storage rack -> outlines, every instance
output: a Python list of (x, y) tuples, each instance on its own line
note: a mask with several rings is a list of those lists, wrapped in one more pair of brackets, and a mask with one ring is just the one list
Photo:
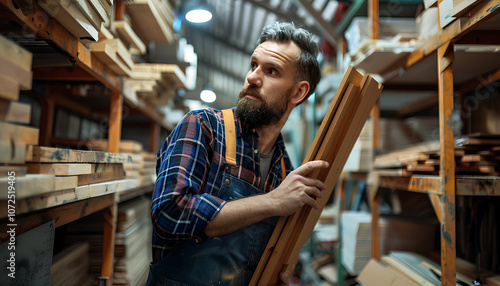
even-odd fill
[[(108, 153), (118, 153), (121, 134), (123, 106), (124, 102), (135, 112), (150, 119), (150, 141), (149, 152), (156, 152), (161, 128), (170, 129), (163, 114), (150, 103), (140, 99), (132, 100), (122, 94), (123, 79), (114, 72), (103, 62), (92, 54), (81, 42), (56, 20), (51, 17), (38, 5), (37, 0), (23, 6), (19, 6), (12, 0), (0, 0), (0, 19), (17, 23), (24, 33), (34, 35), (35, 40), (44, 40), (56, 49), (58, 53), (70, 60), (73, 66), (39, 67), (33, 67), (33, 79), (47, 83), (47, 96), (41, 97), (40, 146), (49, 146), (53, 143), (52, 132), (56, 103), (67, 102), (64, 96), (50, 94), (57, 94), (59, 82), (77, 82), (100, 83), (111, 92), (109, 110)], [(96, 212), (103, 211), (103, 224), (104, 222), (102, 260), (100, 276), (107, 280), (108, 285), (112, 284), (115, 235), (117, 220), (118, 204), (126, 200), (152, 192), (153, 187), (150, 185), (122, 190), (118, 192), (107, 192), (94, 197), (76, 198), (68, 200), (57, 200), (57, 195), (47, 195), (54, 197), (54, 201), (49, 208), (31, 208), (26, 212), (16, 212), (16, 236), (24, 233), (51, 220), (55, 220), (55, 228), (59, 227), (80, 219)], [(3, 233), (7, 233), (7, 220), (6, 215), (2, 215), (0, 229)], [(116, 3), (118, 13), (123, 13), (123, 1)], [(0, 243), (6, 241), (8, 237), (1, 236)]]
[[(470, 70), (452, 70), (456, 59), (454, 49), (454, 44), (469, 44), (498, 45), (499, 22), (500, 18), (499, 13), (500, 1), (484, 1), (473, 8), (461, 18), (457, 18), (451, 23), (439, 30), (437, 34), (429, 38), (419, 47), (401, 61), (395, 64), (382, 74), (385, 89), (394, 88), (404, 90), (412, 88), (418, 88), (419, 83), (414, 81), (411, 75), (426, 74), (435, 79), (434, 71), (437, 71), (438, 83), (440, 151), (440, 167), (439, 176), (388, 177), (384, 176), (376, 177), (373, 183), (374, 189), (372, 200), (372, 258), (380, 260), (379, 243), (379, 225), (380, 187), (424, 193), (428, 194), (440, 224), (441, 246), (442, 285), (456, 285), (456, 269), (455, 196), (462, 195), (499, 196), (499, 177), (468, 178), (455, 175), (455, 161), (454, 154), (455, 142), (453, 134), (453, 116), (455, 91), (462, 93), (472, 90), (478, 86), (490, 83), (500, 79), (499, 64), (495, 62), (496, 70), (491, 73), (484, 74), (476, 71), (472, 75)], [(370, 0), (369, 13), (371, 19), (373, 39), (377, 36), (378, 1)], [(379, 111), (374, 109), (374, 146), (377, 147), (379, 130), (377, 121)], [(463, 76), (464, 71), (472, 77)]]

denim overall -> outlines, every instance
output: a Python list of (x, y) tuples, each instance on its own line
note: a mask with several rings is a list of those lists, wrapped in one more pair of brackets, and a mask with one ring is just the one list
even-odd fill
[[(219, 237), (209, 238), (203, 242), (199, 242), (194, 239), (188, 239), (181, 242), (160, 261), (151, 266), (147, 286), (174, 285), (233, 285), (244, 286), (248, 285), (280, 217), (271, 217), (258, 223), (230, 234)], [(223, 175), (222, 186), (218, 196), (224, 200), (229, 201), (252, 196), (266, 193), (243, 180), (237, 178), (230, 174), (229, 169), (232, 161), (227, 166)], [(234, 140), (234, 122), (231, 127), (225, 124), (226, 129), (233, 129), (226, 131), (226, 141)], [(235, 141), (225, 146), (236, 146)], [(233, 137), (228, 139), (228, 135), (232, 131)], [(232, 154), (235, 154), (235, 150), (231, 150)]]

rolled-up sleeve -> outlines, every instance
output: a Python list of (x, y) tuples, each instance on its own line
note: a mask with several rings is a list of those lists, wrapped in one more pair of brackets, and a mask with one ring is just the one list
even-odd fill
[(157, 177), (152, 200), (152, 213), (154, 230), (158, 238), (178, 241), (186, 238), (193, 237), (202, 240), (206, 239), (204, 232), (207, 223), (211, 221), (226, 202), (214, 196), (203, 192), (210, 170), (213, 135), (210, 129), (202, 117), (196, 114), (188, 113), (175, 128), (159, 151), (157, 165)]

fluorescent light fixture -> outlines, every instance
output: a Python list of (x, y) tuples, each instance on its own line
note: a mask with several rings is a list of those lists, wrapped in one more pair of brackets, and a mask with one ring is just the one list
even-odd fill
[(201, 8), (199, 9), (193, 9), (186, 13), (185, 17), (189, 22), (196, 23), (202, 23), (210, 21), (212, 17), (212, 13), (205, 9)]
[(201, 100), (205, 102), (210, 103), (214, 102), (216, 99), (216, 95), (213, 91), (208, 89), (205, 89), (201, 91), (200, 96)]

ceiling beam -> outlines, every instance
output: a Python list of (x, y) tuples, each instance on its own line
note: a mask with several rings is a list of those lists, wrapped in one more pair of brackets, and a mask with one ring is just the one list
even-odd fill
[(312, 5), (312, 2), (311, 2), (307, 0), (295, 0), (295, 2), (305, 10), (314, 20), (322, 33), (322, 34), (331, 44), (335, 46), (337, 41), (337, 37), (336, 32), (332, 24), (328, 23), (322, 16), (320, 12), (316, 11)]

